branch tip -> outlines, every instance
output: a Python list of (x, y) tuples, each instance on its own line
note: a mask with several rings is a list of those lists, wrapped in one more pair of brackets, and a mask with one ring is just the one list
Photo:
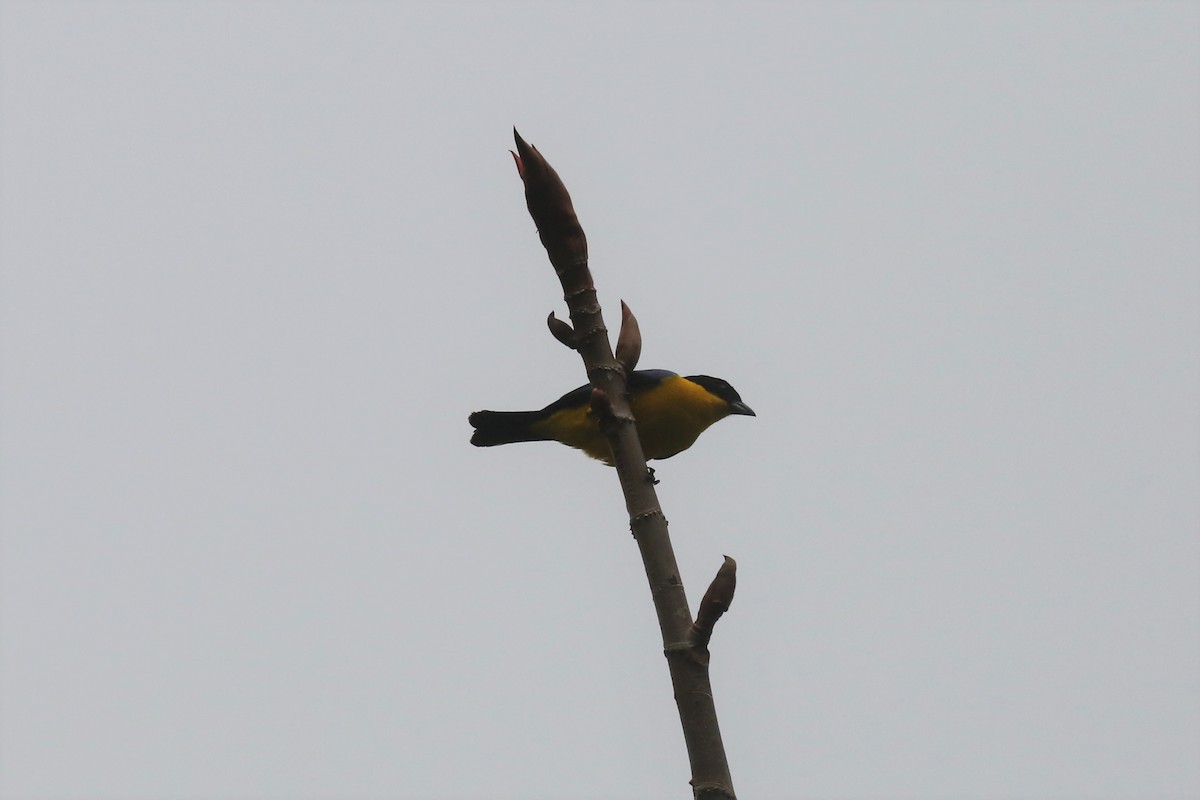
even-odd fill
[(515, 156), (524, 163), (535, 157), (540, 159), (541, 157), (536, 148), (523, 139), (514, 126), (513, 132), (515, 145), (517, 149)]
[(552, 264), (559, 271), (570, 269), (575, 273), (580, 273), (579, 264), (586, 265), (587, 252), (586, 239), (575, 212), (567, 189), (557, 174), (537, 148), (526, 142), (514, 128), (515, 156), (520, 177), (524, 183), (527, 207)]

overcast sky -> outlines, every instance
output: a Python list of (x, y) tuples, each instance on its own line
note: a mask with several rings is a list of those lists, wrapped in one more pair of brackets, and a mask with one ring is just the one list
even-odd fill
[(545, 315), (566, 309), (531, 222), (508, 150), (513, 124), (556, 166), (576, 200), (610, 325), (625, 298), (641, 320), (644, 366), (726, 377), (760, 416), (722, 421), (685, 454), (658, 464), (660, 491), (693, 607), (727, 552), (740, 563), (737, 599), (714, 637), (713, 681), (734, 780), (743, 798), (1158, 798), (1200, 797), (1200, 7), (1198, 3), (665, 3), (105, 2), (0, 4), (0, 795), (5, 800), (335, 799), (532, 800), (688, 797), (687, 764), (652, 606), (614, 472), (559, 445), (469, 446), (469, 411), (538, 408), (586, 380), (579, 360), (545, 332)]

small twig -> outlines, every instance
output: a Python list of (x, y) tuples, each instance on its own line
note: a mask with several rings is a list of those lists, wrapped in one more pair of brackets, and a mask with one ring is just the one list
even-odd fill
[(577, 349), (577, 345), (575, 339), (575, 332), (570, 324), (558, 319), (552, 310), (547, 319), (547, 324), (549, 329), (552, 334), (560, 343), (573, 350)]
[(691, 628), (689, 638), (695, 649), (695, 654), (707, 663), (709, 654), (707, 647), (712, 635), (715, 624), (730, 607), (736, 588), (736, 560), (726, 555), (725, 559), (702, 599), (698, 610), (696, 619)]

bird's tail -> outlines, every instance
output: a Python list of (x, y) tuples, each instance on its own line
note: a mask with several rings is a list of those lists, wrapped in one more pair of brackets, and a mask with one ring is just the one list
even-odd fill
[(471, 439), (471, 444), (482, 447), (519, 442), (549, 440), (548, 436), (534, 432), (532, 428), (533, 424), (544, 419), (542, 411), (505, 412), (489, 411), (485, 410), (472, 413), (469, 417), (469, 422), (475, 429)]

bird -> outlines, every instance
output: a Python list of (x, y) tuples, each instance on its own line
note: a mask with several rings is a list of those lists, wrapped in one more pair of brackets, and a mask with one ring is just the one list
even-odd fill
[[(669, 458), (691, 447), (702, 432), (719, 420), (732, 415), (757, 416), (743, 401), (737, 391), (725, 380), (704, 375), (681, 376), (665, 369), (636, 370), (628, 375), (627, 386), (640, 440), (647, 460)], [(583, 451), (586, 455), (612, 466), (613, 462), (607, 438), (602, 432), (591, 406), (592, 385), (588, 384), (575, 389), (538, 411), (507, 412), (484, 410), (471, 413), (468, 420), (474, 429), (470, 444), (483, 447), (530, 441), (555, 441)]]

